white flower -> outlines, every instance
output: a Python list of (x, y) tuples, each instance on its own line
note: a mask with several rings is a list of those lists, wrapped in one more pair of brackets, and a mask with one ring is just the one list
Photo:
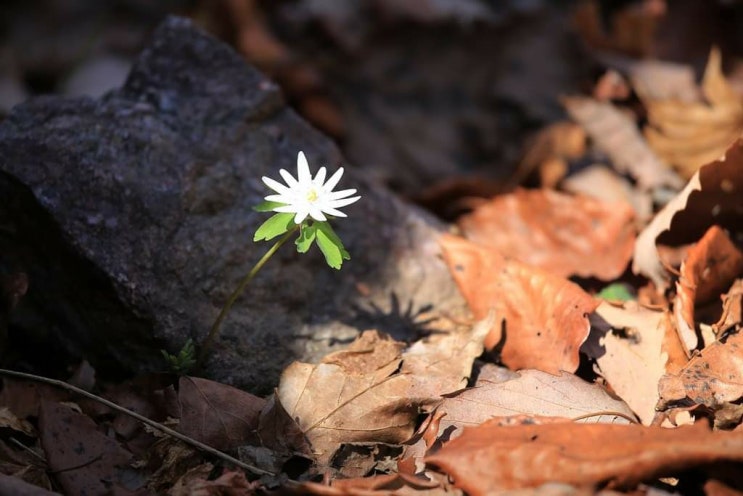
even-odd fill
[(273, 211), (283, 213), (295, 213), (294, 222), (300, 225), (308, 216), (317, 221), (327, 221), (326, 215), (338, 217), (348, 217), (339, 208), (352, 204), (361, 198), (360, 196), (349, 197), (355, 193), (357, 189), (350, 189), (334, 192), (333, 189), (342, 177), (344, 169), (340, 167), (325, 183), (326, 168), (322, 166), (313, 179), (304, 153), (299, 151), (297, 161), (298, 175), (296, 179), (288, 172), (282, 168), (279, 172), (286, 183), (286, 186), (268, 177), (262, 177), (263, 182), (277, 194), (266, 196), (265, 200), (284, 204), (273, 209)]

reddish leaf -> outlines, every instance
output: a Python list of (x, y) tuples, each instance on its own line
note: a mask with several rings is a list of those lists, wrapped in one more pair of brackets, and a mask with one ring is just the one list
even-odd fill
[(42, 399), (39, 420), (40, 441), (50, 468), (67, 494), (105, 495), (115, 488), (124, 489), (123, 482), (132, 455), (125, 450), (113, 439), (101, 433), (96, 425), (90, 418), (63, 404)]
[(468, 239), (488, 247), (495, 248), (503, 255), (541, 268), (562, 276), (578, 275), (584, 277), (595, 277), (605, 280), (614, 279), (623, 273), (631, 256), (634, 242), (633, 208), (625, 202), (607, 203), (585, 196), (572, 196), (548, 190), (518, 190), (512, 194), (497, 196), (460, 219), (459, 225)]
[(533, 368), (557, 375), (562, 370), (574, 373), (579, 363), (579, 348), (589, 334), (588, 316), (599, 303), (574, 283), (545, 271), (514, 261), (508, 260), (498, 253), (456, 236), (444, 235), (440, 239), (445, 259), (452, 274), (476, 318), (483, 319), (493, 308), (495, 312), (496, 324), (485, 341), (486, 348), (491, 349), (503, 341), (501, 356), (503, 362), (512, 369)]
[(243, 444), (257, 427), (260, 413), (265, 404), (265, 400), (233, 387), (204, 379), (192, 377), (180, 377), (178, 396), (181, 414), (178, 430), (184, 434), (218, 449), (231, 449)]
[(31, 484), (19, 478), (6, 475), (0, 473), (0, 494), (6, 495), (23, 496), (59, 496), (59, 493), (49, 491), (40, 487)]
[(729, 432), (712, 432), (703, 424), (672, 429), (634, 425), (554, 423), (539, 425), (500, 426), (495, 418), (480, 426), (465, 430), (463, 435), (445, 445), (441, 450), (427, 458), (426, 462), (441, 468), (454, 479), (454, 484), (472, 496), (493, 494), (499, 491), (539, 486), (548, 482), (564, 483), (582, 487), (595, 487), (606, 484), (611, 488), (630, 488), (642, 481), (674, 473), (689, 467), (721, 460), (743, 460), (743, 433)]

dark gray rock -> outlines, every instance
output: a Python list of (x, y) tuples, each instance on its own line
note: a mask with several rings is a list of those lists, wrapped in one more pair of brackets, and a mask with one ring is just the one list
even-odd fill
[[(61, 356), (67, 353), (89, 359), (99, 370), (145, 371), (164, 367), (158, 349), (178, 350), (189, 336), (200, 342), (230, 292), (269, 245), (252, 243), (252, 234), (266, 216), (250, 210), (267, 193), (259, 178), (263, 175), (277, 176), (279, 167), (294, 171), (297, 151), (304, 150), (313, 167), (347, 165), (334, 145), (285, 106), (278, 88), (229, 49), (180, 18), (170, 18), (159, 28), (133, 68), (124, 87), (97, 100), (42, 97), (16, 107), (0, 128), (0, 275), (26, 272), (30, 290), (10, 316), (14, 332)], [(300, 255), (287, 245), (264, 269), (240, 299), (226, 321), (207, 368), (209, 376), (258, 392), (268, 392), (277, 382), (280, 371), (293, 359), (313, 360), (353, 338), (360, 330), (372, 327), (409, 339), (424, 325), (415, 315), (431, 305), (434, 315), (462, 313), (464, 306), (439, 255), (436, 237), (441, 226), (420, 211), (399, 201), (389, 192), (350, 168), (341, 186), (358, 188), (364, 198), (347, 210), (349, 217), (335, 224), (352, 257), (339, 273), (325, 266), (319, 252)]]

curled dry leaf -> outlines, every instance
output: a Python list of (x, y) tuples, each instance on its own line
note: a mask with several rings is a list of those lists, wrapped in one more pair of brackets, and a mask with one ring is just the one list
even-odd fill
[(180, 419), (178, 430), (188, 436), (221, 450), (232, 449), (246, 443), (257, 426), (260, 413), (265, 404), (265, 400), (233, 387), (212, 381), (194, 377), (181, 377), (179, 381), (178, 402), (180, 409)]
[[(670, 353), (679, 358), (679, 345), (673, 328), (666, 312), (651, 310), (640, 306), (634, 302), (627, 302), (621, 307), (603, 301), (591, 317), (591, 334), (581, 350), (586, 355), (595, 359), (601, 374), (620, 398), (624, 400), (638, 416), (644, 425), (650, 425), (655, 415), (655, 407), (659, 398), (657, 387), (658, 382), (665, 372)], [(665, 339), (676, 340), (677, 346), (668, 350), (663, 347)], [(682, 350), (680, 359), (687, 362)]]
[(634, 418), (634, 414), (625, 402), (613, 398), (599, 385), (589, 383), (572, 374), (564, 372), (557, 376), (536, 370), (521, 370), (515, 378), (499, 382), (493, 382), (486, 380), (478, 380), (475, 387), (447, 395), (436, 411), (440, 414), (446, 414), (439, 423), (439, 434), (446, 432), (449, 438), (453, 437), (453, 428), (459, 431), (464, 427), (470, 427), (481, 424), (492, 418), (519, 415), (574, 418), (598, 414), (584, 418), (582, 422), (628, 423), (627, 418), (602, 412), (617, 412), (629, 418)]
[(689, 178), (703, 165), (720, 157), (731, 143), (741, 136), (743, 129), (743, 97), (734, 90), (723, 74), (719, 48), (712, 48), (701, 88), (705, 101), (684, 102), (665, 99), (643, 99), (647, 108), (649, 125), (645, 129), (645, 134), (649, 144), (657, 154), (667, 162), (675, 167), (684, 178)]
[(460, 218), (459, 225), (467, 238), (484, 246), (495, 249), (504, 255), (566, 277), (573, 275), (611, 280), (623, 273), (631, 256), (634, 242), (633, 208), (625, 202), (606, 203), (587, 196), (574, 196), (547, 190), (519, 190), (513, 193), (499, 196), (479, 206), (471, 213)]
[(472, 496), (494, 494), (499, 491), (536, 487), (548, 482), (557, 482), (582, 487), (632, 488), (640, 482), (702, 464), (722, 460), (743, 460), (743, 432), (712, 432), (703, 424), (672, 429), (634, 425), (602, 424), (550, 423), (540, 425), (500, 426), (495, 419), (476, 427), (465, 429), (463, 435), (445, 445), (442, 449), (426, 458), (427, 463), (439, 467), (454, 479), (454, 485)]
[(533, 368), (557, 375), (562, 370), (574, 373), (579, 363), (579, 348), (589, 334), (588, 316), (599, 303), (572, 282), (540, 269), (507, 259), (497, 252), (456, 236), (442, 235), (440, 240), (445, 260), (457, 284), (476, 318), (482, 319), (493, 309), (495, 313), (495, 325), (484, 342), (487, 349), (502, 345), (501, 358), (504, 364), (513, 369)]
[(743, 140), (737, 140), (727, 151), (724, 157), (700, 168), (683, 190), (666, 205), (640, 234), (636, 240), (632, 270), (651, 279), (659, 292), (663, 292), (668, 288), (670, 276), (659, 259), (657, 245), (662, 244), (677, 246), (694, 242), (700, 239), (710, 226), (717, 225), (728, 230), (734, 240), (739, 241), (743, 231)]
[(714, 410), (721, 408), (724, 404), (740, 400), (743, 396), (743, 341), (743, 333), (738, 332), (729, 336), (723, 341), (715, 341), (690, 360), (686, 366), (676, 374), (664, 376), (659, 383), (660, 407), (667, 408), (678, 402), (687, 401), (706, 406)]
[(483, 352), (482, 340), (489, 330), (491, 323), (473, 327), (466, 336), (454, 335), (439, 336), (424, 343), (416, 343), (405, 353), (401, 352), (403, 345), (375, 331), (366, 331), (346, 350), (330, 354), (317, 365), (294, 362), (283, 372), (277, 392), (277, 397), (290, 416), (295, 419), (310, 442), (319, 463), (327, 464), (342, 443), (367, 442), (399, 444), (412, 436), (420, 407), (438, 402), (441, 395), (462, 387), (467, 381), (474, 359)]
[(681, 266), (680, 277), (676, 284), (676, 296), (674, 304), (674, 312), (680, 336), (688, 350), (695, 349), (699, 343), (695, 330), (695, 304), (705, 303), (718, 297), (737, 277), (743, 273), (743, 253), (732, 242), (723, 229), (716, 225), (709, 228), (700, 241), (689, 249), (686, 259)]
[(639, 131), (634, 120), (626, 115), (610, 103), (597, 101), (586, 97), (568, 97), (561, 101), (572, 118), (584, 127), (598, 148), (608, 155), (617, 172), (629, 174), (635, 178), (641, 189), (648, 190), (665, 186), (679, 188), (683, 185), (679, 177), (663, 163), (649, 147)]

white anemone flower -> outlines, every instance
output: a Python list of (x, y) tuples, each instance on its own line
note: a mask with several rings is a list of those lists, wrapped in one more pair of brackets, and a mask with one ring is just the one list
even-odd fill
[(327, 171), (325, 167), (321, 167), (313, 179), (304, 153), (299, 151), (297, 161), (297, 168), (298, 174), (296, 180), (290, 173), (283, 169), (279, 171), (286, 184), (281, 183), (268, 177), (262, 177), (262, 181), (277, 194), (266, 196), (265, 200), (284, 204), (273, 209), (275, 212), (296, 214), (294, 218), (295, 225), (302, 223), (308, 216), (317, 221), (323, 222), (327, 220), (326, 215), (338, 217), (348, 217), (338, 209), (351, 204), (362, 198), (358, 196), (350, 197), (358, 190), (352, 189), (333, 191), (343, 175), (344, 169), (340, 168), (325, 182)]

